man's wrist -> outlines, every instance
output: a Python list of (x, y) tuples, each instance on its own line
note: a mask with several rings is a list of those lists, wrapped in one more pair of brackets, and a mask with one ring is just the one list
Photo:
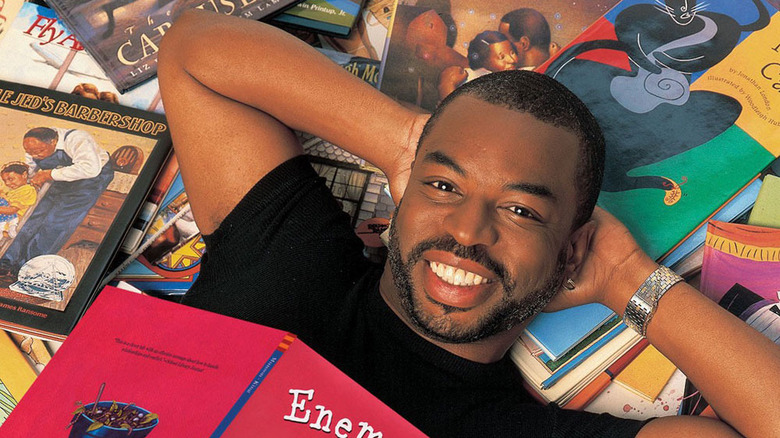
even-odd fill
[(606, 287), (607, 289), (603, 296), (603, 303), (617, 314), (623, 316), (627, 305), (630, 299), (647, 278), (656, 270), (659, 264), (643, 254), (641, 257), (631, 258), (627, 259), (625, 263), (615, 269)]
[(681, 277), (665, 266), (658, 266), (639, 287), (629, 300), (627, 304), (623, 319), (626, 325), (641, 335), (646, 337), (647, 328), (657, 309), (658, 304), (661, 299), (671, 287), (684, 280)]

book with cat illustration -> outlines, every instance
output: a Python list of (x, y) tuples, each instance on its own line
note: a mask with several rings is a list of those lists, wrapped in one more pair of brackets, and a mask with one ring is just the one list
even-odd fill
[(764, 0), (714, 0), (707, 2), (668, 0), (624, 0), (542, 67), (542, 71), (565, 85), (583, 100), (599, 121), (606, 139), (607, 155), (600, 204), (624, 222), (649, 254), (656, 258), (665, 254), (745, 185), (780, 154), (780, 118), (773, 109), (780, 106), (780, 95), (776, 92), (780, 69), (775, 69), (779, 51), (780, 16), (776, 7)]
[[(3, 437), (54, 436), (136, 436), (163, 437), (186, 436), (236, 437), (256, 436), (303, 437), (309, 436), (422, 437), (422, 433), (290, 333), (151, 297), (109, 287), (103, 291), (3, 425)], [(105, 414), (113, 411), (120, 417), (130, 411), (140, 420), (123, 425), (104, 422)]]
[(197, 8), (222, 14), (257, 20), (271, 16), (301, 0), (219, 0), (133, 0), (47, 0), (51, 6), (95, 59), (122, 94), (134, 86), (155, 76), (157, 67), (157, 54), (162, 37), (175, 20), (184, 10)]
[(96, 294), (102, 277), (138, 212), (159, 170), (170, 150), (170, 138), (165, 120), (161, 115), (67, 93), (9, 82), (0, 81), (0, 117), (3, 121), (3, 145), (0, 149), (0, 172), (3, 182), (0, 204), (0, 328), (52, 340), (64, 339)]
[(504, 69), (531, 69), (540, 65), (561, 47), (569, 43), (591, 24), (616, 4), (619, 0), (582, 0), (574, 2), (566, 0), (531, 1), (527, 0), (502, 0), (487, 2), (476, 0), (454, 0), (445, 2), (399, 2), (391, 27), (380, 80), (380, 90), (398, 100), (432, 111), (443, 98), (463, 83), (481, 75)]

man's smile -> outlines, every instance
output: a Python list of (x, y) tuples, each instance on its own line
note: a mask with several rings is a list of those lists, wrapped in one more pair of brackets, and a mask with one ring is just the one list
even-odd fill
[(464, 311), (474, 307), (488, 300), (494, 290), (496, 274), (481, 264), (472, 260), (459, 257), (449, 251), (435, 250), (429, 250), (424, 253), (423, 260), (426, 264), (423, 280), (423, 288), (428, 298), (435, 303), (449, 308), (453, 308)]

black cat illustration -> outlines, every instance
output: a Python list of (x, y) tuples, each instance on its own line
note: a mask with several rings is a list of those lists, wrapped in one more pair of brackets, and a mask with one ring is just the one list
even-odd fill
[[(742, 33), (759, 30), (769, 25), (770, 15), (761, 0), (724, 0), (756, 9), (757, 18), (749, 24), (741, 24), (728, 15), (706, 11), (707, 3), (698, 4), (695, 0), (656, 0), (655, 4), (639, 4), (628, 7), (615, 17), (615, 29), (618, 40), (595, 40), (574, 45), (554, 60), (546, 70), (546, 74), (565, 84), (586, 103), (601, 125), (607, 142), (607, 157), (603, 190), (611, 193), (643, 188), (654, 188), (666, 191), (664, 202), (670, 206), (681, 198), (681, 189), (676, 182), (663, 176), (628, 176), (632, 169), (659, 162), (708, 142), (732, 126), (742, 110), (740, 103), (731, 97), (710, 91), (690, 91), (690, 75), (707, 69), (717, 64), (734, 50)], [(630, 71), (598, 62), (574, 58), (579, 55), (597, 49), (609, 49), (621, 51), (629, 55)]]

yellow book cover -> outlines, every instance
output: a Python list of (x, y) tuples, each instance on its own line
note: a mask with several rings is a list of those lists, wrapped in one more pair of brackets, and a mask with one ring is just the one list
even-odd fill
[(648, 400), (652, 403), (660, 393), (676, 369), (673, 363), (664, 356), (652, 345), (648, 345), (625, 369), (618, 374), (614, 381), (627, 389)]
[[(0, 384), (4, 386), (13, 398), (15, 402), (12, 403), (18, 402), (32, 384), (36, 378), (36, 374), (14, 342), (5, 331), (0, 330), (0, 366)], [(5, 404), (1, 405), (5, 408)]]

